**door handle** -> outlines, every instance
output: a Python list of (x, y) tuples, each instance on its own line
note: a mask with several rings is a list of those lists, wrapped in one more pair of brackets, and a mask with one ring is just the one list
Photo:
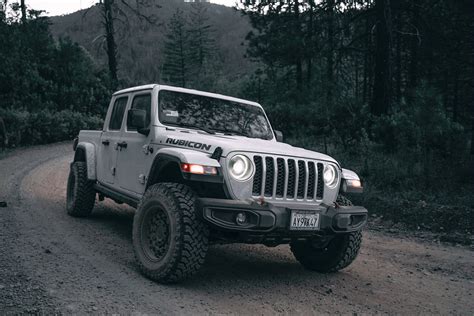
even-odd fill
[(102, 144), (106, 146), (107, 146), (111, 143), (110, 142), (109, 140), (106, 140), (102, 141)]
[(117, 146), (121, 148), (127, 148), (127, 143), (125, 141), (117, 143)]

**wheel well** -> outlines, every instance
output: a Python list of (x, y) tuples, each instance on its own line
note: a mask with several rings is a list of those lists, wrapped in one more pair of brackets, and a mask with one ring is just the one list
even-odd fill
[(152, 185), (158, 183), (166, 182), (179, 183), (183, 183), (184, 181), (178, 163), (173, 161), (161, 161), (163, 162), (158, 161), (158, 162), (154, 164), (159, 164), (159, 166), (153, 166), (150, 172), (149, 179), (148, 178), (147, 188)]
[(224, 189), (224, 185), (220, 183), (215, 183), (195, 181), (188, 180), (183, 177), (179, 161), (175, 159), (166, 157), (167, 158), (159, 158), (154, 163), (150, 171), (146, 188), (157, 183), (162, 183), (167, 182), (184, 184), (192, 188), (195, 193), (200, 197), (215, 198), (219, 198), (228, 199)]
[(74, 162), (78, 161), (82, 161), (85, 162), (86, 160), (86, 154), (84, 149), (82, 148), (77, 148), (75, 152), (74, 161)]

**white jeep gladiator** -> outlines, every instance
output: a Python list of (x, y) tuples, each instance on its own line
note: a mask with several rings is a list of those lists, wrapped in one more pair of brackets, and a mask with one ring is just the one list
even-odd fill
[(136, 208), (133, 224), (133, 246), (140, 269), (148, 277), (162, 283), (178, 282), (197, 272), (204, 262), (209, 245), (215, 243), (259, 243), (269, 246), (289, 244), (296, 259), (307, 269), (324, 273), (337, 271), (346, 267), (356, 258), (361, 244), (361, 231), (367, 220), (367, 209), (353, 205), (340, 194), (346, 192), (362, 193), (361, 181), (355, 172), (341, 168), (337, 161), (327, 155), (291, 146), (282, 142), (282, 134), (272, 128), (262, 107), (256, 103), (222, 95), (168, 86), (153, 84), (118, 91), (112, 97), (102, 131), (81, 131), (74, 143), (75, 152), (67, 184), (67, 213), (79, 217), (91, 215), (97, 196), (101, 202), (105, 197)]

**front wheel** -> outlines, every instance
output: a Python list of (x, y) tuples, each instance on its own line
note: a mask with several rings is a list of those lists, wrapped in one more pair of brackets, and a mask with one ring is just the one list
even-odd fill
[[(322, 247), (318, 240), (313, 240), (309, 239), (305, 241), (297, 241), (290, 244), (291, 250), (297, 260), (307, 269), (323, 273), (336, 272), (350, 265), (356, 258), (359, 252), (362, 240), (362, 231), (357, 231), (353, 232), (336, 235), (328, 244)], [(344, 196), (340, 195), (337, 198), (336, 203), (342, 206), (349, 206), (353, 205), (351, 201)]]
[(354, 261), (358, 254), (360, 249), (362, 238), (362, 234), (360, 230), (355, 232), (337, 235), (324, 247), (320, 248), (311, 240), (293, 242), (290, 244), (291, 250), (297, 260), (307, 269), (323, 273), (336, 272), (348, 266)]
[(208, 247), (208, 240), (209, 232), (207, 227), (196, 215), (194, 203), (197, 195), (186, 185), (173, 183), (159, 183), (151, 186), (145, 193), (137, 209), (133, 224), (133, 244), (136, 257), (141, 271), (149, 278), (161, 283), (173, 283), (178, 282), (196, 273), (204, 263)]
[(85, 162), (78, 161), (73, 163), (72, 163), (68, 179), (67, 188), (66, 206), (68, 214), (75, 217), (85, 217), (91, 214), (95, 203), (96, 192), (94, 188), (94, 182), (89, 180), (87, 176), (87, 166)]

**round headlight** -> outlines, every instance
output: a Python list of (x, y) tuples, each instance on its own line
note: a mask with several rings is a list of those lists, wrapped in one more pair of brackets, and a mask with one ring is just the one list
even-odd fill
[(332, 165), (329, 164), (325, 166), (323, 174), (323, 178), (325, 183), (328, 187), (333, 188), (337, 185), (338, 181), (338, 175), (336, 167)]
[(243, 155), (237, 155), (233, 157), (232, 158), (229, 163), (229, 172), (232, 177), (236, 180), (241, 181), (245, 181), (249, 179), (253, 174), (254, 170), (253, 164), (249, 158)]

